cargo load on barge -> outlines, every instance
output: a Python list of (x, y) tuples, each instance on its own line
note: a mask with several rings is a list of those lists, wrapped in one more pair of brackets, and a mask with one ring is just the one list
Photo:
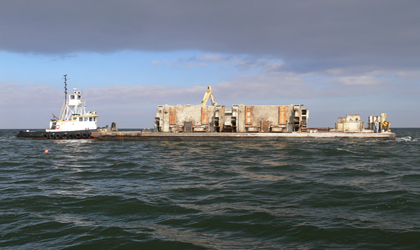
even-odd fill
[(92, 139), (91, 132), (99, 131), (97, 124), (98, 115), (94, 112), (88, 111), (86, 109), (85, 101), (82, 97), (82, 92), (76, 88), (74, 88), (72, 93), (68, 94), (67, 91), (67, 75), (64, 75), (65, 93), (64, 103), (58, 118), (54, 116), (51, 120), (48, 128), (34, 131), (29, 130), (21, 131), (15, 136), (22, 138), (43, 139)]
[[(214, 99), (211, 87), (209, 86), (200, 105), (159, 105), (157, 111), (154, 122), (154, 128), (136, 131), (126, 131), (96, 132), (92, 133), (93, 137), (104, 140), (116, 140), (123, 141), (128, 140), (151, 141), (193, 141), (224, 140), (228, 141), (249, 140), (282, 140), (302, 138), (309, 139), (330, 139), (334, 138), (367, 139), (395, 139), (396, 133), (392, 133), (385, 112), (378, 116), (369, 116), (369, 121), (367, 129), (358, 115), (349, 115), (339, 118), (334, 129), (326, 128), (308, 128), (309, 109), (303, 108), (303, 104), (277, 105), (252, 105), (238, 104), (228, 108), (224, 105), (218, 105)], [(211, 98), (212, 106), (206, 106), (209, 96)], [(375, 124), (378, 125), (378, 133), (375, 133)]]

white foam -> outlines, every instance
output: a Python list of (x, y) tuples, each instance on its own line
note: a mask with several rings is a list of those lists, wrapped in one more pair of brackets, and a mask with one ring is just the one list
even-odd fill
[[(397, 137), (396, 140), (397, 142), (406, 141), (404, 142), (409, 142), (413, 141), (411, 136), (407, 136), (405, 137)], [(415, 140), (417, 140), (416, 138)]]

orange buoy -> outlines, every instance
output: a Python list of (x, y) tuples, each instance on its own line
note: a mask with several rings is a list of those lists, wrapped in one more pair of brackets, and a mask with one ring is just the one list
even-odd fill
[(44, 150), (44, 153), (49, 153), (49, 150)]

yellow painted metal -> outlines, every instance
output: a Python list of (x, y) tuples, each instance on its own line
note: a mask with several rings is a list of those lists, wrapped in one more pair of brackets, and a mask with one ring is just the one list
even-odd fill
[(61, 121), (64, 117), (64, 109), (66, 102), (66, 100), (64, 100), (60, 113), (59, 118)]
[(214, 98), (212, 91), (211, 86), (208, 86), (207, 85), (208, 89), (205, 93), (203, 99), (201, 103), (201, 105), (206, 105), (207, 102), (209, 97), (211, 98), (212, 106), (216, 106), (217, 104)]

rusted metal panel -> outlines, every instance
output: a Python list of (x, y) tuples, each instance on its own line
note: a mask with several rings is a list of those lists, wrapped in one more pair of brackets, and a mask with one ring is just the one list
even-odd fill
[(270, 121), (261, 121), (261, 132), (266, 133), (270, 132)]
[(172, 125), (176, 125), (176, 107), (170, 107), (170, 115), (169, 124)]
[(279, 109), (279, 124), (281, 125), (285, 125), (287, 122), (287, 106), (280, 106)]
[(192, 132), (192, 122), (185, 122), (184, 125), (184, 132)]
[(209, 108), (207, 105), (206, 107), (202, 107), (201, 110), (201, 124), (204, 125), (208, 125), (209, 123)]
[(246, 106), (246, 120), (245, 124), (248, 125), (252, 125), (252, 116), (253, 108), (255, 107), (251, 106)]

